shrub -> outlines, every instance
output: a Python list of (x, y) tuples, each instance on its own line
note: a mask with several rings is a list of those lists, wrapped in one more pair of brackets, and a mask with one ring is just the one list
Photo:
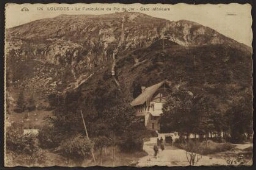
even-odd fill
[(201, 142), (189, 140), (187, 143), (177, 143), (180, 141), (178, 141), (173, 144), (178, 147), (184, 149), (189, 152), (196, 152), (201, 154), (204, 155), (220, 152), (225, 152), (223, 151), (231, 150), (234, 146), (232, 144), (228, 143), (220, 143), (214, 142), (210, 140), (205, 141)]
[(229, 150), (231, 150), (234, 146), (232, 144), (228, 143), (220, 143), (214, 142), (210, 140), (206, 140), (208, 141), (202, 141), (204, 142), (200, 143), (200, 153), (205, 155), (206, 154), (210, 154), (219, 152), (223, 152)]
[(38, 148), (38, 143), (36, 137), (31, 135), (23, 135), (22, 130), (18, 129), (15, 128), (17, 127), (11, 127), (7, 129), (6, 140), (7, 149), (14, 151), (16, 153), (21, 154), (26, 154), (30, 155), (37, 151), (38, 151), (39, 147)]
[(201, 153), (200, 152), (200, 146), (199, 148), (200, 143), (196, 141), (189, 140), (187, 143), (180, 143), (179, 146), (184, 149), (186, 150), (186, 157), (188, 162), (190, 166), (194, 166), (202, 157)]
[(41, 129), (40, 129), (38, 137), (40, 146), (41, 148), (50, 149), (57, 147), (60, 145), (62, 138), (60, 134), (57, 134), (57, 133), (53, 127), (45, 127)]
[(136, 138), (128, 137), (125, 139), (121, 142), (120, 142), (119, 146), (121, 150), (121, 151), (125, 152), (129, 152), (140, 151), (143, 149), (143, 139), (141, 138)]
[(119, 144), (118, 144), (121, 151), (126, 152), (142, 151), (143, 149), (143, 138), (149, 138), (151, 135), (151, 131), (143, 130), (137, 130), (139, 131), (134, 131), (127, 133), (123, 136), (121, 142), (120, 140)]
[(60, 152), (62, 156), (66, 157), (75, 161), (83, 161), (83, 160), (91, 155), (91, 149), (93, 148), (94, 144), (91, 140), (86, 139), (84, 136), (78, 135), (78, 136), (71, 138), (68, 139), (62, 142), (59, 148), (59, 152)]
[(24, 108), (15, 108), (13, 111), (17, 113), (21, 113), (24, 112)]
[(21, 157), (23, 157), (22, 162), (23, 165), (32, 165), (36, 163), (43, 163), (44, 161), (44, 156), (41, 151), (40, 147), (38, 145), (38, 140), (36, 136), (30, 135), (23, 135), (22, 125), (16, 123), (7, 129), (6, 138), (6, 147), (9, 152), (11, 152), (14, 157), (13, 163), (17, 161), (16, 158)]
[(13, 151), (17, 153), (21, 153), (23, 149), (25, 146), (23, 142), (22, 143), (23, 134), (23, 130), (22, 132), (23, 127), (22, 124), (14, 123), (13, 122), (12, 126), (7, 128), (6, 133), (6, 145), (7, 149)]

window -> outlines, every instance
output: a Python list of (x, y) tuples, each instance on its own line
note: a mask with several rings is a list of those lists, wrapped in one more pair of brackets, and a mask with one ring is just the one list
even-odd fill
[(158, 118), (155, 116), (151, 116), (151, 120), (156, 120)]
[(154, 123), (152, 123), (152, 129), (154, 129)]
[(151, 107), (154, 112), (154, 104), (151, 104)]

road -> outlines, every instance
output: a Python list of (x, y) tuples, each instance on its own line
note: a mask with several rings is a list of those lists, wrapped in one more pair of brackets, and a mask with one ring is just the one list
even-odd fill
[[(189, 164), (186, 157), (186, 151), (175, 147), (173, 146), (167, 146), (165, 150), (162, 151), (160, 148), (159, 153), (155, 158), (154, 155), (153, 147), (155, 142), (149, 141), (146, 142), (144, 142), (144, 144), (143, 148), (148, 154), (147, 156), (143, 157), (139, 160), (137, 165), (138, 167), (153, 166), (189, 166)], [(218, 158), (214, 158), (207, 156), (202, 156), (202, 158), (197, 162), (196, 166), (200, 166), (203, 165), (207, 166), (216, 165), (227, 165), (226, 160)]]

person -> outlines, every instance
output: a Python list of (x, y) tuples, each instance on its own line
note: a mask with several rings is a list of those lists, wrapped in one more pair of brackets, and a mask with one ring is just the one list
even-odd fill
[(154, 152), (154, 156), (156, 157), (158, 153), (158, 146), (156, 145), (155, 144), (153, 148)]
[(164, 149), (164, 144), (162, 136), (160, 139), (160, 147), (163, 152)]
[(161, 139), (157, 138), (157, 146), (160, 146), (160, 140)]
[(170, 140), (170, 142), (173, 147), (173, 140), (171, 135)]
[(160, 140), (160, 144), (164, 143), (163, 142), (163, 138), (161, 136)]
[(164, 146), (163, 142), (162, 144), (161, 142), (161, 146), (160, 146), (162, 151), (165, 149)]

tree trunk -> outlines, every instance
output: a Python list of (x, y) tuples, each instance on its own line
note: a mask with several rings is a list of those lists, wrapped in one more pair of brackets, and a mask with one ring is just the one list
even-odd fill
[[(82, 112), (82, 109), (80, 113), (81, 113), (81, 114), (84, 127), (86, 135), (88, 140), (90, 140), (89, 137), (88, 133), (84, 119)], [(96, 160), (94, 154), (93, 148), (92, 147), (91, 152), (92, 156), (95, 163), (96, 163)]]
[(187, 133), (186, 136), (186, 140), (189, 141), (189, 133)]
[(102, 157), (103, 147), (101, 147), (100, 150), (100, 164), (102, 167)]
[(112, 154), (113, 160), (112, 165), (114, 168), (115, 164), (115, 146), (113, 146), (112, 150)]
[(104, 152), (106, 156), (107, 153), (107, 149), (108, 148), (104, 147)]

